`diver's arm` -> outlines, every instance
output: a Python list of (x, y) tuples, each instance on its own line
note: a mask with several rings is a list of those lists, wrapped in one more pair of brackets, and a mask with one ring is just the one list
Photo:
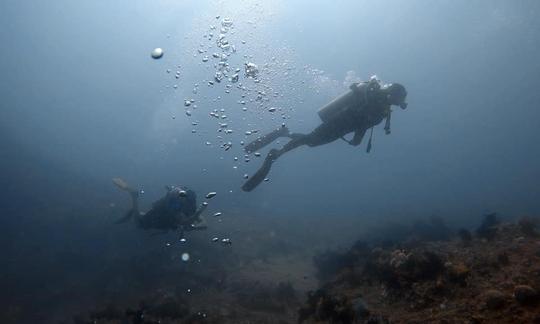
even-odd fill
[(203, 213), (207, 206), (208, 205), (204, 204), (197, 209), (195, 213), (190, 216), (183, 213), (182, 213), (180, 218), (185, 220), (184, 224), (185, 223), (193, 224), (195, 223), (199, 223), (201, 220), (201, 214)]
[(204, 212), (204, 211), (208, 205), (206, 204), (202, 204), (196, 212), (195, 211), (194, 219), (198, 221), (197, 224), (192, 224), (192, 227), (195, 229), (206, 229), (207, 227), (206, 219), (200, 215)]
[(366, 132), (366, 130), (364, 129), (358, 129), (357, 131), (356, 129), (353, 139), (348, 143), (351, 145), (356, 146), (360, 145), (364, 136)]
[(208, 228), (206, 220), (204, 217), (201, 216), (197, 219), (199, 220), (198, 223), (194, 224), (191, 224), (191, 229), (194, 230), (204, 230)]
[(184, 225), (183, 224), (182, 228), (189, 231), (194, 230), (203, 230), (207, 228), (207, 223), (205, 218), (201, 216), (201, 215), (208, 205), (204, 204), (199, 207), (199, 208), (192, 216), (188, 218), (188, 222)]
[(203, 204), (198, 208), (193, 217), (195, 219), (199, 219), (201, 214), (203, 213), (207, 206), (207, 204)]

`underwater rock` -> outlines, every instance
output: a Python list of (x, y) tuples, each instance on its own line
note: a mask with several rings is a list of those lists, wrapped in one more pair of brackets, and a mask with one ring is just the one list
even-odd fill
[(316, 321), (320, 321), (324, 323), (339, 323), (346, 324), (353, 323), (355, 319), (355, 312), (351, 302), (344, 296), (335, 297), (330, 295), (323, 289), (316, 290), (318, 291), (308, 293), (308, 298), (307, 305), (299, 309), (298, 316), (298, 322), (302, 323), (306, 321), (312, 322)]
[(365, 318), (370, 315), (367, 305), (363, 298), (359, 297), (357, 298), (352, 300), (352, 305), (357, 319)]
[(498, 265), (504, 266), (509, 265), (510, 261), (507, 253), (503, 252), (502, 252), (497, 255), (497, 261)]
[(492, 240), (495, 236), (497, 231), (497, 226), (499, 223), (499, 221), (496, 213), (485, 214), (483, 220), (480, 226), (476, 229), (476, 233), (479, 237), (484, 238), (488, 240)]
[(522, 233), (526, 236), (531, 237), (536, 237), (540, 236), (540, 234), (537, 229), (538, 229), (538, 221), (539, 220), (528, 217), (524, 217), (519, 220), (518, 224)]
[(322, 253), (318, 254), (313, 257), (313, 262), (317, 271), (317, 278), (323, 281), (330, 278), (334, 275), (338, 273), (343, 269), (354, 265), (355, 258), (350, 255), (346, 253), (340, 253), (333, 251), (327, 251)]
[[(384, 245), (382, 240), (370, 241), (367, 256), (361, 256), (361, 246), (346, 253), (331, 253), (318, 260), (323, 265), (336, 267), (335, 274), (324, 280), (323, 287), (326, 296), (320, 294), (299, 311), (300, 319), (312, 323), (340, 323), (333, 318), (320, 316), (324, 305), (339, 308), (339, 296), (347, 296), (355, 315), (353, 323), (385, 323), (374, 315), (383, 315), (397, 322), (410, 323), (496, 323), (500, 322), (519, 323), (540, 323), (539, 309), (540, 303), (540, 258), (540, 242), (522, 231), (531, 225), (527, 222), (522, 224), (500, 223), (492, 213), (486, 216), (477, 232), (482, 237), (491, 241), (486, 244), (475, 238), (467, 231), (460, 236), (461, 242), (456, 237), (448, 241), (421, 241), (413, 246), (406, 245), (407, 235), (400, 236), (400, 240)], [(337, 267), (346, 255), (349, 259), (350, 267)], [(371, 313), (367, 317), (358, 317), (364, 307)], [(463, 243), (471, 239), (471, 243), (465, 249)], [(354, 299), (358, 296), (363, 296), (358, 300)], [(372, 244), (378, 245), (375, 249)]]
[(386, 288), (388, 288), (395, 292), (399, 292), (416, 283), (421, 282), (427, 282), (435, 279), (441, 275), (444, 269), (444, 265), (442, 259), (434, 253), (429, 251), (415, 251), (408, 254), (401, 250), (394, 250), (391, 255), (384, 251), (379, 253), (378, 255), (367, 260), (364, 267), (363, 274), (367, 280), (377, 280), (384, 284)]
[(505, 304), (506, 302), (506, 297), (503, 293), (498, 290), (497, 290), (492, 289), (485, 292), (483, 297), (484, 299), (485, 304), (487, 308), (493, 310), (502, 308)]
[(407, 254), (404, 250), (400, 249), (401, 250), (396, 250), (391, 253), (390, 265), (395, 268), (398, 268), (402, 266), (409, 258), (409, 254)]
[(514, 288), (514, 298), (521, 304), (530, 304), (538, 302), (540, 296), (536, 290), (530, 286), (526, 285), (519, 285)]
[(425, 251), (421, 253), (414, 253), (409, 256), (406, 261), (398, 270), (398, 275), (407, 281), (428, 280), (436, 278), (438, 274), (440, 274), (444, 268), (444, 265), (440, 257), (434, 253), (429, 251)]
[(343, 253), (329, 250), (318, 254), (313, 257), (313, 262), (317, 270), (317, 278), (323, 281), (340, 272), (345, 269), (351, 269), (356, 265), (366, 261), (372, 255), (372, 249), (364, 240), (358, 240), (349, 250)]
[(445, 264), (445, 265), (449, 279), (454, 282), (458, 282), (464, 284), (467, 277), (468, 277), (470, 273), (470, 269), (462, 262), (458, 262), (456, 263), (449, 263)]

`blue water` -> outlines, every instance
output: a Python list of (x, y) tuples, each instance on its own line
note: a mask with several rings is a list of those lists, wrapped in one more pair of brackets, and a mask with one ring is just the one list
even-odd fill
[[(196, 191), (200, 200), (210, 190), (218, 193), (207, 210), (208, 231), (187, 234), (193, 245), (184, 250), (202, 257), (223, 253), (231, 255), (257, 246), (260, 237), (270, 233), (309, 255), (312, 250), (345, 246), (384, 221), (407, 223), (436, 214), (452, 226), (476, 226), (484, 213), (496, 211), (505, 218), (539, 214), (540, 178), (539, 86), (540, 66), (540, 4), (536, 1), (315, 1), (66, 1), (25, 1), (5, 0), (0, 3), (0, 167), (0, 222), (4, 260), (0, 276), (3, 322), (47, 322), (93, 307), (104, 298), (121, 299), (123, 292), (106, 284), (118, 263), (159, 251), (176, 236), (151, 236), (130, 224), (121, 226), (112, 224), (129, 208), (128, 196), (113, 186), (111, 179), (119, 176), (144, 191), (140, 203), (145, 211), (164, 194), (164, 185), (184, 185)], [(284, 145), (275, 143), (246, 163), (240, 142), (254, 140), (257, 135), (245, 135), (245, 131), (267, 132), (284, 123), (294, 132), (309, 132), (320, 123), (316, 110), (343, 92), (352, 81), (368, 80), (373, 74), (385, 82), (401, 82), (408, 89), (408, 110), (394, 109), (391, 135), (385, 135), (382, 124), (374, 129), (373, 150), (367, 155), (364, 144), (355, 148), (341, 141), (314, 148), (303, 147), (288, 153), (275, 163), (266, 182), (249, 194), (240, 190), (245, 174), (254, 174), (269, 148)], [(221, 51), (216, 45), (224, 17), (234, 22), (224, 35), (237, 52), (228, 51), (230, 68), (241, 68), (239, 82), (212, 82)], [(244, 62), (258, 64), (260, 83), (244, 76)], [(211, 237), (230, 237), (234, 244), (216, 252)], [(169, 262), (168, 256), (144, 281), (153, 290), (152, 281)], [(163, 48), (164, 56), (156, 61), (149, 56), (155, 47)], [(223, 122), (233, 133), (217, 132)], [(229, 151), (219, 146), (228, 141), (233, 145)], [(215, 211), (224, 213), (220, 220), (211, 216)], [(209, 116), (215, 110), (226, 119)], [(191, 98), (195, 101), (188, 107), (183, 103)]]

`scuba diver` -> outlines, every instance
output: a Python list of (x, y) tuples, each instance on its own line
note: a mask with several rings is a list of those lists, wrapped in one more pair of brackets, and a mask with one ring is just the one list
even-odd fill
[(140, 212), (138, 203), (139, 191), (131, 187), (122, 179), (118, 178), (114, 178), (113, 183), (120, 189), (127, 192), (130, 196), (132, 201), (132, 208), (121, 218), (114, 223), (120, 224), (124, 223), (133, 218), (138, 228), (146, 230), (159, 230), (163, 233), (170, 231), (180, 231), (181, 237), (185, 231), (202, 230), (206, 229), (206, 221), (200, 216), (208, 204), (205, 201), (198, 209), (196, 205), (196, 196), (195, 192), (184, 187), (168, 186), (165, 187), (167, 191), (165, 196), (153, 203), (152, 207), (149, 211), (144, 213)]
[[(373, 127), (377, 125), (386, 119), (385, 130), (386, 134), (390, 133), (391, 106), (396, 105), (403, 109), (407, 107), (406, 99), (407, 91), (403, 85), (396, 83), (382, 85), (376, 77), (372, 77), (368, 82), (357, 83), (350, 85), (350, 90), (320, 109), (318, 113), (323, 123), (308, 134), (291, 134), (284, 125), (246, 145), (244, 149), (248, 153), (254, 152), (264, 147), (280, 137), (287, 137), (292, 139), (280, 149), (271, 149), (261, 167), (242, 187), (242, 190), (249, 192), (258, 186), (266, 177), (273, 163), (283, 154), (298, 147), (305, 145), (313, 147), (329, 143), (341, 138), (352, 146), (359, 146), (366, 132), (371, 128), (371, 133), (367, 148), (368, 153), (371, 149)], [(354, 132), (354, 137), (350, 141), (344, 138), (345, 135)]]

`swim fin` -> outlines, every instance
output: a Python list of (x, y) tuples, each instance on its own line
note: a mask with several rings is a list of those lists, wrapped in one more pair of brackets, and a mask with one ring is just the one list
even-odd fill
[(117, 177), (112, 179), (113, 183), (120, 189), (124, 191), (130, 192), (136, 192), (136, 190), (131, 187), (127, 184), (127, 182), (122, 179)]
[(289, 136), (289, 131), (287, 127), (282, 126), (263, 136), (258, 138), (244, 147), (244, 149), (247, 153), (251, 153), (256, 151), (266, 146), (274, 141), (280, 137), (285, 137)]
[(122, 224), (130, 220), (133, 216), (135, 212), (134, 209), (130, 209), (124, 216), (114, 222), (116, 224)]
[(274, 149), (268, 154), (263, 164), (259, 170), (242, 186), (242, 190), (248, 192), (252, 191), (254, 189), (265, 179), (269, 172), (274, 161), (274, 157), (276, 154), (277, 150)]
[(138, 200), (139, 195), (139, 191), (129, 186), (126, 181), (120, 178), (113, 178), (112, 180), (115, 185), (120, 189), (129, 193), (132, 201), (132, 208), (121, 218), (116, 221), (115, 220), (115, 224), (121, 224), (126, 222), (130, 220), (135, 215), (139, 213)]

